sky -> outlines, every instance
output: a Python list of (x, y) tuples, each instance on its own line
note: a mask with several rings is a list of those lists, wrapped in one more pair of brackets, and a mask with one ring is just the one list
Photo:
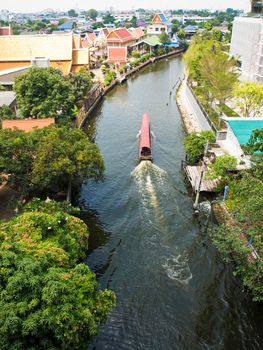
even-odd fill
[(93, 8), (101, 10), (106, 10), (112, 7), (117, 10), (135, 9), (139, 8), (154, 9), (181, 9), (179, 8), (188, 9), (225, 9), (228, 7), (242, 9), (246, 11), (249, 9), (250, 0), (172, 0), (174, 1), (168, 0), (114, 0), (7, 0), (0, 0), (0, 9), (6, 9), (12, 12), (34, 12), (50, 8), (54, 9), (67, 10), (73, 8), (86, 9)]

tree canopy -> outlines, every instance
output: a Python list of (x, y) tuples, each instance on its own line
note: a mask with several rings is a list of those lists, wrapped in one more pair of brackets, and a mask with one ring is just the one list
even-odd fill
[(115, 295), (110, 290), (99, 290), (95, 276), (86, 264), (77, 264), (78, 260), (84, 258), (87, 250), (88, 230), (83, 221), (64, 211), (66, 207), (53, 202), (45, 203), (37, 201), (25, 209), (23, 213), (9, 221), (0, 223), (0, 346), (2, 350), (47, 349), (86, 349), (87, 344), (98, 331), (98, 325), (103, 322), (115, 302)]
[(192, 163), (196, 163), (197, 162), (202, 158), (204, 154), (205, 146), (206, 142), (213, 142), (215, 141), (215, 137), (212, 131), (202, 131), (199, 133), (194, 132), (185, 137), (184, 143), (187, 155), (188, 160)]
[(74, 9), (70, 9), (69, 11), (68, 9), (68, 13), (69, 17), (77, 17), (77, 13)]
[(65, 191), (69, 182), (78, 186), (88, 177), (99, 179), (101, 176), (104, 168), (103, 159), (96, 145), (90, 142), (84, 132), (78, 129), (73, 129), (65, 127), (50, 126), (39, 130), (37, 129), (29, 133), (17, 130), (4, 129), (0, 130), (0, 170), (10, 175), (8, 180), (19, 187), (24, 194), (35, 193), (41, 194), (54, 193), (61, 191)]
[(22, 116), (27, 117), (39, 118), (54, 117), (68, 117), (72, 115), (75, 99), (71, 85), (68, 79), (64, 77), (62, 73), (58, 69), (52, 68), (46, 68), (32, 67), (28, 72), (20, 76), (15, 79), (14, 90), (17, 95), (17, 103)]
[(160, 36), (159, 37), (160, 42), (164, 45), (170, 43), (171, 39), (169, 35), (165, 32), (162, 32)]
[(87, 14), (91, 19), (95, 21), (98, 15), (98, 11), (94, 9), (89, 9), (87, 12)]
[(260, 116), (261, 112), (261, 109), (263, 105), (263, 84), (254, 82), (242, 82), (235, 85), (233, 92), (233, 94), (237, 101), (236, 103), (245, 117), (253, 117)]
[(6, 105), (2, 105), (1, 107), (0, 105), (0, 120), (11, 119), (15, 119), (16, 117), (15, 113), (13, 111), (10, 107)]

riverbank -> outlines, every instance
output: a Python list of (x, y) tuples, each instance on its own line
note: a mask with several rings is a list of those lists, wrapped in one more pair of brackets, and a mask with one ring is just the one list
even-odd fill
[(192, 109), (186, 95), (187, 78), (184, 78), (181, 83), (178, 89), (176, 97), (177, 105), (180, 111), (181, 115), (184, 125), (185, 129), (188, 134), (194, 132), (199, 132), (202, 130), (196, 121), (193, 117), (193, 114)]

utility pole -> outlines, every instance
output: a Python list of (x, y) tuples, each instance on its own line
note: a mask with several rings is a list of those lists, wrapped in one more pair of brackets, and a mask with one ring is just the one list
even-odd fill
[(203, 179), (206, 169), (206, 165), (205, 160), (208, 149), (208, 140), (205, 145), (204, 155), (203, 157), (202, 164), (202, 168), (201, 173), (197, 190), (196, 195), (195, 201), (193, 207), (196, 213), (198, 213), (197, 209), (200, 195), (201, 189), (201, 187)]

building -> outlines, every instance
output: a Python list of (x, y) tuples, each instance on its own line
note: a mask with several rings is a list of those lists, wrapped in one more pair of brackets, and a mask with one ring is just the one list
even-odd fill
[(126, 47), (135, 43), (137, 41), (136, 40), (131, 32), (126, 28), (119, 28), (109, 32), (109, 33), (107, 36), (107, 43), (108, 47)]
[(73, 72), (77, 71), (84, 66), (89, 66), (89, 47), (82, 47), (82, 42), (80, 34), (74, 34), (70, 31), (69, 33), (65, 33), (45, 35), (22, 35), (0, 36), (0, 70), (5, 70), (13, 68), (20, 68), (29, 66), (35, 58), (41, 58), (41, 60), (48, 60), (50, 66), (61, 70), (65, 75), (73, 71)]
[(150, 35), (159, 35), (165, 32), (170, 35), (171, 33), (172, 25), (168, 20), (166, 16), (162, 13), (158, 13), (154, 15), (154, 16), (151, 23), (147, 26), (147, 34)]
[(246, 80), (259, 82), (263, 82), (263, 18), (245, 17), (236, 17), (233, 24), (233, 28), (231, 41), (230, 50), (231, 55), (237, 58), (240, 65), (241, 71), (241, 79)]
[(256, 13), (261, 13), (262, 15), (263, 11), (263, 4), (262, 0), (252, 0), (251, 3), (251, 12)]
[(18, 129), (23, 131), (28, 132), (32, 131), (35, 128), (42, 128), (56, 123), (54, 118), (44, 118), (42, 119), (26, 119), (20, 120), (22, 119), (8, 120), (3, 120), (2, 123), (2, 129)]
[(198, 26), (191, 25), (187, 25), (184, 29), (184, 30), (186, 34), (187, 38), (189, 38), (195, 34), (196, 34), (196, 33), (198, 30)]
[(58, 26), (58, 30), (61, 31), (66, 32), (70, 32), (73, 28), (73, 26), (74, 22), (72, 21), (68, 21), (66, 22), (65, 22)]
[(11, 35), (12, 35), (12, 31), (11, 26), (7, 26), (5, 27), (0, 27), (0, 36)]

